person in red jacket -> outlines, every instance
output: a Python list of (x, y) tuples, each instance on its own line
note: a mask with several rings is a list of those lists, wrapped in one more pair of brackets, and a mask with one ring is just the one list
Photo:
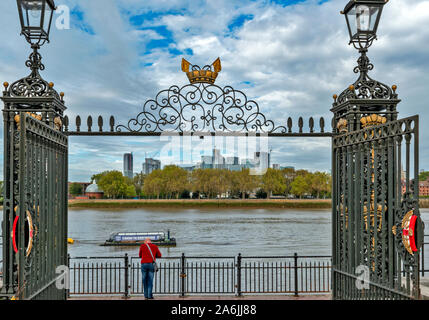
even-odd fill
[(161, 253), (156, 245), (152, 243), (150, 239), (146, 238), (144, 242), (140, 247), (139, 252), (139, 256), (141, 259), (141, 267), (142, 277), (144, 292), (144, 297), (147, 299), (153, 299), (153, 293), (152, 295), (154, 272), (154, 268), (153, 264), (156, 260), (156, 258), (160, 258), (162, 256)]

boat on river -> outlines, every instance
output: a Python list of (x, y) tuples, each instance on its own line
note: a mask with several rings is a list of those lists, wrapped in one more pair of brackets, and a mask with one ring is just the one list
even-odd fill
[(149, 238), (153, 244), (160, 246), (176, 246), (176, 239), (169, 236), (171, 235), (169, 229), (166, 235), (164, 232), (119, 232), (111, 234), (108, 240), (106, 240), (102, 246), (138, 246), (144, 243), (145, 238)]

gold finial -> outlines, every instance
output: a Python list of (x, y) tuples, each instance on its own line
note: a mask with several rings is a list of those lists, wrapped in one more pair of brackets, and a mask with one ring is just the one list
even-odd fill
[(9, 85), (9, 83), (8, 82), (4, 82), (3, 85), (5, 88), (6, 91)]
[(65, 92), (60, 92), (60, 96), (62, 100), (63, 99), (65, 94), (63, 93)]
[(350, 85), (349, 88), (350, 91), (354, 91), (355, 89), (354, 85)]
[(397, 87), (398, 86), (394, 85), (392, 87), (393, 92), (396, 93)]
[(335, 94), (333, 96), (334, 101), (336, 102), (338, 96)]
[(54, 83), (52, 82), (50, 82), (49, 85), (50, 88), (53, 88), (54, 87)]

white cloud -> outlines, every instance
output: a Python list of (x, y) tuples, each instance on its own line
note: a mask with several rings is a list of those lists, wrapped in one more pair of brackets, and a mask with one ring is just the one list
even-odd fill
[[(324, 116), (327, 130), (331, 119), (330, 109), (334, 92), (338, 94), (356, 79), (357, 75), (352, 72), (359, 54), (349, 44), (344, 17), (338, 13), (344, 6), (345, 0), (334, 0), (318, 5), (318, 1), (308, 1), (285, 7), (264, 1), (218, 1), (162, 0), (152, 1), (130, 0), (97, 0), (85, 1), (57, 0), (57, 4), (67, 4), (84, 12), (84, 21), (94, 31), (93, 35), (78, 29), (52, 31), (52, 42), (41, 49), (46, 69), (42, 74), (47, 80), (55, 82), (55, 88), (66, 93), (67, 113), (72, 120), (79, 113), (84, 124), (88, 115), (92, 115), (94, 122), (99, 114), (104, 116), (105, 126), (110, 115), (115, 115), (118, 122), (126, 122), (137, 115), (146, 100), (155, 97), (158, 91), (176, 84), (180, 86), (187, 83), (187, 78), (180, 70), (181, 56), (173, 55), (169, 50), (176, 49), (186, 52), (184, 56), (192, 63), (203, 65), (211, 63), (220, 55), (223, 69), (217, 80), (218, 85), (230, 85), (245, 92), (249, 98), (257, 101), (263, 113), (280, 125), (284, 125), (289, 116), (293, 118), (295, 127), (299, 115), (307, 121), (310, 116), (317, 117)], [(427, 115), (427, 97), (429, 42), (429, 0), (395, 0), (385, 6), (379, 29), (379, 40), (375, 42), (368, 54), (375, 67), (370, 76), (389, 85), (397, 84), (401, 102), (398, 108), (401, 117), (419, 113), (421, 123), (425, 123)], [(141, 163), (145, 149), (153, 152), (159, 148), (160, 140), (141, 138), (137, 143), (131, 139), (95, 138), (82, 139), (77, 147), (73, 141), (78, 138), (71, 137), (71, 153), (70, 178), (81, 180), (90, 175), (89, 167), (96, 163), (95, 170), (111, 167), (120, 168), (121, 154), (135, 148)], [(23, 64), (31, 50), (20, 36), (16, 6), (6, 1), (0, 1), (0, 29), (4, 32), (0, 46), (0, 81), (10, 82), (29, 73)], [(309, 143), (302, 150), (303, 140), (286, 139), (281, 141), (273, 139), (273, 162), (317, 169), (327, 169), (330, 165), (329, 138)], [(429, 130), (422, 124), (420, 132), (421, 138), (420, 163), (423, 168), (429, 168)], [(158, 14), (154, 18), (142, 21), (143, 30), (131, 24), (130, 16), (151, 12)], [(150, 53), (142, 55), (151, 40), (172, 41), (166, 46), (152, 49)], [(240, 15), (248, 15), (252, 18), (231, 31), (228, 26)], [(162, 26), (172, 34), (169, 40), (154, 27)], [(313, 153), (322, 155), (315, 163)], [(189, 55), (187, 49), (192, 49), (194, 55)]]

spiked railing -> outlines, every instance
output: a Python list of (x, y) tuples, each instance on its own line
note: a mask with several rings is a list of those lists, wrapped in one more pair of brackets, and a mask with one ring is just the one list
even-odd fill
[[(99, 116), (88, 116), (86, 119), (86, 124), (84, 124), (80, 115), (77, 115), (72, 124), (68, 116), (64, 116), (64, 134), (71, 136), (82, 136), (89, 135), (94, 136), (101, 135), (110, 136), (114, 135), (123, 136), (146, 136), (175, 135), (185, 135), (208, 136), (212, 135), (237, 136), (253, 136), (251, 135), (261, 136), (266, 135), (276, 137), (274, 136), (328, 137), (332, 136), (331, 128), (326, 127), (324, 117), (319, 117), (317, 122), (312, 116), (305, 121), (303, 117), (299, 117), (297, 121), (289, 117), (284, 126), (278, 127), (278, 131), (261, 132), (257, 131), (229, 131), (225, 130), (221, 131), (184, 131), (166, 130), (162, 131), (138, 130), (131, 130), (121, 124), (117, 124), (114, 116), (107, 117)], [(97, 119), (96, 125), (93, 119)]]

